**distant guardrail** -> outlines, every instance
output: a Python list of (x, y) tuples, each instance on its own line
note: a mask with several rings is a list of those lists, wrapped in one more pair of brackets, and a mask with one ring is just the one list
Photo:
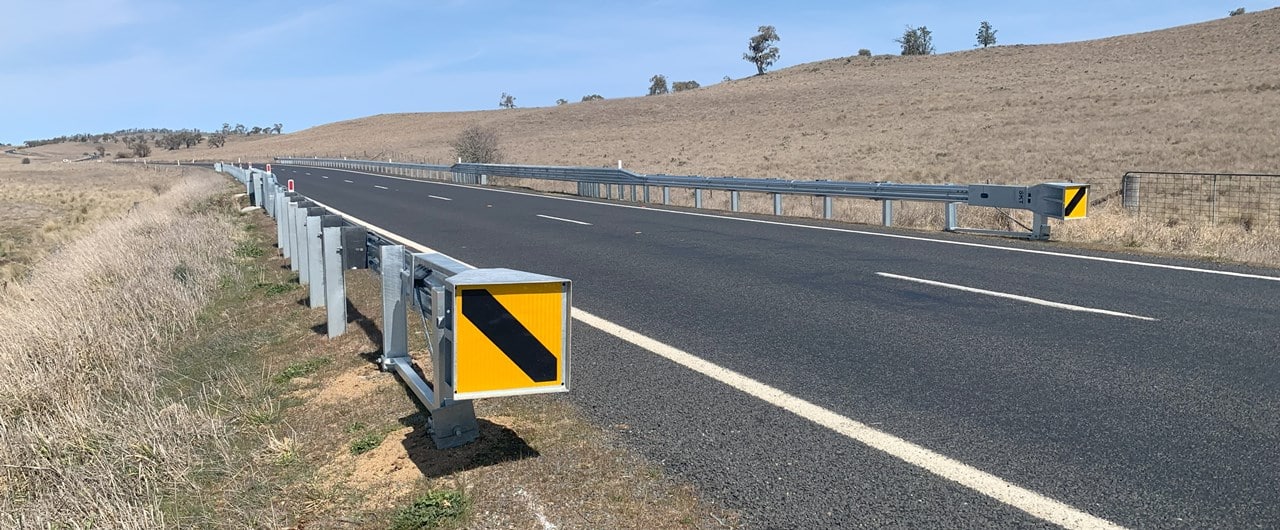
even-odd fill
[[(882, 202), (882, 224), (892, 226), (894, 201), (940, 202), (945, 206), (945, 230), (1040, 239), (1050, 237), (1049, 219), (1077, 219), (1087, 216), (1089, 184), (1073, 183), (1047, 183), (1029, 186), (932, 184), (906, 184), (887, 182), (861, 182), (818, 180), (796, 180), (639, 174), (619, 168), (457, 163), (453, 165), (423, 164), (390, 161), (294, 157), (276, 157), (276, 163), (303, 166), (324, 167), (476, 185), (488, 185), (490, 176), (578, 183), (577, 195), (586, 197), (612, 199), (629, 199), (636, 202), (670, 204), (670, 189), (693, 190), (695, 208), (703, 208), (703, 190), (720, 190), (730, 192), (730, 211), (740, 211), (740, 192), (771, 193), (774, 215), (784, 215), (784, 195), (822, 197), (824, 219), (833, 219), (832, 197), (865, 198)], [(1027, 210), (1033, 212), (1033, 224), (1028, 233), (960, 228), (956, 207), (960, 205)], [(660, 201), (652, 195), (660, 191)]]
[(1258, 227), (1280, 225), (1280, 175), (1272, 174), (1178, 172), (1154, 171), (1130, 171), (1123, 176), (1121, 192), (1124, 208), (1142, 217), (1162, 219), (1166, 225), (1181, 223), (1238, 224), (1249, 230)]
[[(438, 252), (409, 252), (402, 242), (332, 212), (323, 205), (279, 186), (274, 174), (250, 167), (218, 163), (213, 169), (230, 175), (245, 185), (250, 201), (276, 220), (278, 247), (303, 286), (308, 286), (308, 307), (326, 309), (327, 333), (332, 339), (346, 332), (346, 270), (367, 269), (379, 275), (382, 283), (382, 354), (378, 361), (382, 369), (396, 373), (429, 412), (430, 435), (438, 448), (456, 447), (472, 441), (479, 435), (472, 399), (570, 391), (571, 287), (570, 280), (509, 269), (478, 269)], [(408, 309), (418, 311), (431, 354), (432, 384), (427, 384), (416, 368), (408, 350)]]

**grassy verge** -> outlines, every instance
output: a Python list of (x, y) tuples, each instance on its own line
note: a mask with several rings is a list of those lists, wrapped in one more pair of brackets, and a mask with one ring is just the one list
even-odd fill
[[(381, 339), (376, 322), (380, 306), (378, 278), (364, 270), (347, 273), (350, 321), (345, 336), (327, 340), (324, 310), (305, 307), (306, 292), (269, 244), (274, 232), (268, 219), (257, 212), (243, 218), (244, 232), (260, 245), (261, 253), (240, 246), (240, 276), (248, 281), (229, 287), (208, 312), (201, 338), (177, 355), (180, 360), (171, 380), (174, 393), (207, 404), (204, 410), (228, 428), (227, 449), (210, 444), (197, 486), (172, 504), (171, 518), (182, 526), (233, 522), (243, 526), (393, 528), (524, 528), (552, 524), (559, 528), (666, 528), (719, 527), (736, 519), (698, 501), (693, 491), (622, 448), (606, 431), (587, 423), (565, 399), (546, 396), (487, 400), (476, 403), (482, 432), (478, 442), (454, 450), (436, 450), (426, 430), (426, 417), (394, 375), (378, 371), (375, 362)], [(419, 329), (413, 344), (422, 347)], [(419, 348), (414, 357), (427, 357)]]
[(259, 211), (243, 215), (229, 198), (235, 187), (209, 173), (172, 171), (152, 177), (172, 184), (155, 199), (82, 227), (79, 236), (53, 248), (56, 259), (28, 260), (26, 272), (0, 293), (0, 528), (310, 527), (315, 528), (677, 528), (731, 526), (737, 519), (699, 501), (694, 492), (620, 446), (607, 431), (587, 423), (565, 399), (544, 396), (478, 402), (480, 441), (448, 452), (435, 449), (426, 431), (426, 417), (393, 375), (377, 371), (379, 287), (369, 272), (349, 272), (349, 333), (335, 340), (326, 339), (323, 311), (306, 308), (304, 291), (272, 247), (273, 226)]

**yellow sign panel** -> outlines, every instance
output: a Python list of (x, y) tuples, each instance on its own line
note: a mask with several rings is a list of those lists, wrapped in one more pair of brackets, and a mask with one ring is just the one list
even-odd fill
[(1068, 219), (1085, 218), (1087, 214), (1088, 200), (1088, 186), (1082, 186), (1078, 187), (1069, 187), (1064, 189), (1063, 204), (1063, 218)]
[(566, 284), (559, 282), (474, 285), (457, 285), (454, 294), (454, 395), (456, 399), (560, 391), (566, 390), (565, 362), (568, 330), (567, 315)]

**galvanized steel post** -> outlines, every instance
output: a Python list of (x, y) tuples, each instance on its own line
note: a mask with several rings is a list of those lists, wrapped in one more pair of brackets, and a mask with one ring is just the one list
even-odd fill
[(958, 212), (957, 205), (960, 203), (950, 202), (945, 204), (945, 224), (944, 231), (955, 231), (958, 227)]
[(325, 306), (325, 293), (323, 263), (324, 255), (322, 245), (322, 229), (320, 216), (308, 216), (305, 221), (307, 259), (306, 263), (309, 288), (309, 308), (318, 308)]
[(829, 196), (823, 196), (823, 218), (828, 220), (833, 219), (833, 198)]
[(782, 194), (776, 192), (773, 196), (773, 214), (779, 216), (783, 215), (782, 200)]
[(740, 205), (739, 203), (740, 199), (740, 195), (739, 191), (734, 190), (730, 192), (731, 200), (731, 211), (736, 212), (740, 211)]
[(695, 208), (702, 208), (703, 204), (703, 189), (695, 189)]
[(882, 212), (883, 222), (883, 226), (887, 227), (892, 226), (893, 212), (893, 200), (883, 200)]
[(327, 324), (326, 328), (328, 337), (333, 338), (340, 336), (345, 332), (347, 314), (346, 307), (344, 268), (341, 244), (343, 228), (338, 226), (323, 227), (322, 233), (323, 261)]
[(380, 269), (382, 293), (383, 326), (382, 356), (379, 360), (380, 367), (387, 371), (392, 370), (392, 359), (409, 359), (407, 332), (406, 303), (407, 290), (404, 284), (405, 247), (400, 245), (387, 245), (380, 247)]

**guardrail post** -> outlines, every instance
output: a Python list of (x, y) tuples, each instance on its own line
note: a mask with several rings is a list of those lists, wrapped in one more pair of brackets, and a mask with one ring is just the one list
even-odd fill
[(309, 308), (317, 308), (325, 306), (325, 293), (323, 263), (322, 233), (321, 216), (308, 216), (305, 221), (305, 235), (307, 257), (306, 261), (309, 290), (308, 302)]
[(945, 208), (944, 213), (945, 231), (956, 231), (958, 228), (958, 210), (957, 205), (960, 203), (953, 202), (949, 202), (944, 205)]
[(296, 271), (296, 263), (292, 260), (293, 252), (293, 233), (294, 221), (299, 202), (290, 200), (287, 203), (283, 212), (285, 214), (277, 220), (280, 237), (281, 247), (280, 245), (281, 254), (285, 259), (290, 261), (290, 267), (292, 271)]
[(828, 220), (833, 219), (833, 198), (829, 196), (823, 196), (823, 218)]
[(382, 346), (382, 355), (379, 360), (380, 367), (385, 371), (392, 370), (393, 359), (409, 359), (407, 334), (406, 289), (404, 283), (405, 247), (398, 245), (388, 245), (380, 247), (380, 270), (382, 289), (382, 307), (383, 311), (382, 324), (383, 337)]
[(342, 226), (329, 226), (322, 229), (323, 262), (327, 324), (326, 328), (328, 338), (336, 338), (345, 332), (347, 314), (346, 309), (345, 281), (344, 274), (345, 270), (342, 252)]
[(782, 194), (778, 193), (773, 194), (774, 201), (774, 215), (779, 216), (783, 215), (782, 200)]
[(643, 185), (643, 199), (645, 204), (648, 204), (650, 201), (650, 187), (647, 185)]
[(636, 202), (638, 192), (637, 187), (638, 186), (634, 184), (630, 186), (630, 199), (632, 202)]
[(1048, 222), (1048, 217), (1041, 213), (1035, 212), (1033, 215), (1033, 229), (1030, 235), (1030, 239), (1043, 240), (1048, 240), (1050, 237), (1050, 226)]
[(668, 186), (662, 186), (662, 205), (668, 205), (670, 201), (669, 195), (670, 190)]
[(740, 209), (740, 203), (739, 205), (740, 198), (740, 194), (737, 190), (730, 191), (731, 199), (731, 212), (738, 212)]
[(703, 202), (703, 189), (695, 189), (695, 208), (702, 208)]
[(893, 212), (893, 200), (883, 200), (882, 210), (883, 208), (882, 218), (883, 226), (887, 227), (892, 226)]

